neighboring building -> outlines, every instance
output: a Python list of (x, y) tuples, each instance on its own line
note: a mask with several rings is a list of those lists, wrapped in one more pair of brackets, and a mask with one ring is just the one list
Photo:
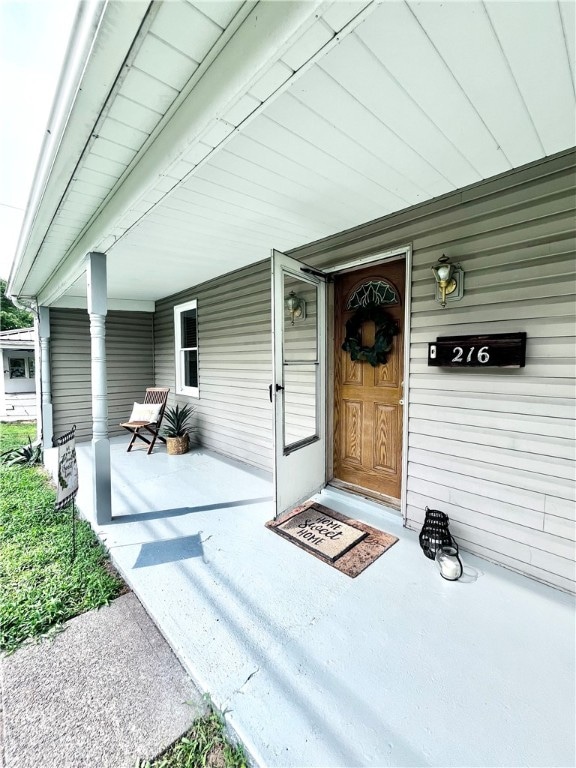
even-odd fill
[(0, 331), (0, 349), (2, 356), (2, 366), (3, 370), (2, 383), (0, 387), (0, 421), (36, 420), (35, 341), (35, 332), (33, 328), (19, 329)]
[[(93, 17), (84, 3), (67, 61), (78, 63), (53, 112), (65, 118), (50, 129), (34, 188), (8, 290), (16, 297), (35, 298), (39, 304), (44, 441), (76, 424), (78, 437), (94, 441), (97, 468), (107, 477), (108, 441), (148, 385), (171, 386), (173, 400), (196, 405), (200, 439), (209, 448), (274, 472), (278, 513), (330, 482), (377, 499), (403, 516), (407, 527), (420, 528), (426, 505), (449, 513), (453, 532), (464, 548), (561, 589), (574, 591), (575, 131), (573, 3), (211, 3), (191, 2), (109, 3)], [(525, 366), (493, 366), (501, 334), (526, 334)], [(400, 326), (385, 365), (352, 360), (353, 344), (387, 346), (386, 317)], [(457, 269), (444, 308), (432, 268), (444, 254)], [(438, 367), (427, 345), (452, 336), (451, 357)], [(368, 302), (367, 317), (382, 323), (381, 339), (357, 312)], [(342, 350), (348, 320), (362, 327), (358, 338), (349, 324), (348, 352)], [(110, 513), (104, 491), (98, 501), (100, 520)]]

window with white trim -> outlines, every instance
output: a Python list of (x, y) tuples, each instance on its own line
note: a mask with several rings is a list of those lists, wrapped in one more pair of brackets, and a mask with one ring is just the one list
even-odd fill
[(8, 369), (3, 372), (8, 374), (10, 379), (21, 378), (35, 378), (35, 361), (33, 356), (14, 357), (10, 356), (8, 358)]
[(197, 311), (197, 299), (174, 307), (175, 349), (176, 388), (177, 394), (188, 395), (194, 397), (199, 397), (198, 365), (198, 334)]

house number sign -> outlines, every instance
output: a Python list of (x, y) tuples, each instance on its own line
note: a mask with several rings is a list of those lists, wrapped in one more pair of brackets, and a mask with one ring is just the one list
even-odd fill
[(440, 337), (428, 344), (428, 366), (461, 368), (512, 367), (525, 367), (526, 337), (525, 331), (520, 333)]

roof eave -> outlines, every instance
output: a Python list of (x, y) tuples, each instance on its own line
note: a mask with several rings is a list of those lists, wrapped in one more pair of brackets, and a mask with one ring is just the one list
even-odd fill
[[(93, 127), (108, 98), (109, 93), (150, 5), (149, 0), (141, 0), (111, 3), (106, 0), (89, 0), (79, 5), (38, 161), (14, 260), (8, 281), (7, 294), (15, 298), (36, 295), (38, 289), (29, 278), (31, 269), (77, 164), (91, 135)], [(64, 144), (67, 152), (59, 151)]]

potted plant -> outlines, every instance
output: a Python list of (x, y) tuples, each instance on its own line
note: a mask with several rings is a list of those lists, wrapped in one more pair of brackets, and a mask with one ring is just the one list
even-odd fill
[(188, 404), (182, 407), (178, 405), (166, 409), (164, 416), (164, 424), (163, 433), (166, 438), (167, 452), (170, 455), (179, 455), (188, 452), (189, 448), (189, 434), (192, 429), (191, 420), (194, 408)]

